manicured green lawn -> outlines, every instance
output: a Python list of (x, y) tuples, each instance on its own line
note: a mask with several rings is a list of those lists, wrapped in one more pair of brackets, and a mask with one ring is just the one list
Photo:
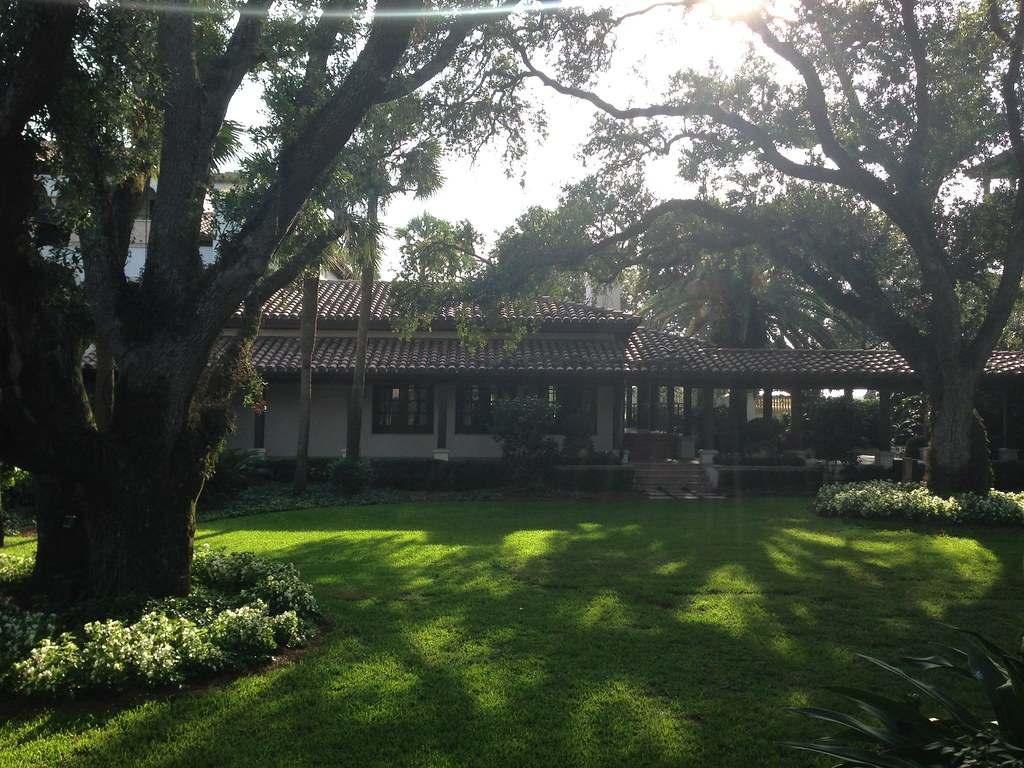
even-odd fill
[[(855, 657), (859, 651), (894, 661), (904, 654), (930, 654), (929, 642), (953, 639), (935, 619), (982, 631), (1008, 647), (1024, 614), (1021, 532), (1013, 530), (901, 530), (813, 517), (806, 499), (687, 502), (429, 503), (281, 513), (205, 524), (196, 543), (250, 550), (296, 564), (336, 624), (324, 643), (294, 664), (209, 690), (175, 694), (141, 705), (62, 705), (0, 724), (0, 766), (708, 766), (713, 768), (829, 765), (809, 754), (782, 750), (779, 741), (816, 737), (819, 727), (785, 711), (789, 705), (837, 704), (820, 686), (838, 684), (901, 690), (881, 671)], [(934, 678), (967, 695), (973, 692), (941, 674)]]

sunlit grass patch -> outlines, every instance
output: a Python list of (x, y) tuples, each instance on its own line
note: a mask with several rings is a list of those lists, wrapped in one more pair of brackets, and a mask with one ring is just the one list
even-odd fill
[(828, 765), (812, 756), (782, 751), (778, 742), (812, 737), (813, 729), (785, 712), (787, 706), (828, 706), (824, 684), (886, 687), (884, 675), (857, 660), (859, 652), (889, 658), (930, 652), (929, 641), (945, 639), (934, 618), (977, 629), (1005, 642), (1024, 612), (1020, 541), (996, 530), (904, 530), (812, 516), (807, 499), (641, 503), (432, 503), (312, 510), (219, 521), (200, 528), (200, 541), (295, 563), (335, 625), (322, 645), (292, 665), (227, 685), (138, 706), (16, 717), (0, 726), (0, 766), (212, 765), (496, 766), (714, 766), (718, 768), (809, 768)]

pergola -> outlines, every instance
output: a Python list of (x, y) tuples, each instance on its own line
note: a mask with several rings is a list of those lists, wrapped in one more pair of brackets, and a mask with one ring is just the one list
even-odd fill
[[(922, 385), (916, 374), (899, 354), (890, 350), (723, 349), (690, 341), (685, 355), (680, 349), (664, 348), (664, 334), (651, 335), (651, 343), (636, 351), (646, 364), (645, 376), (638, 383), (640, 407), (654, 413), (660, 387), (667, 387), (668, 411), (680, 413), (680, 431), (693, 433), (693, 393), (699, 390), (702, 402), (712, 402), (714, 389), (762, 390), (762, 414), (770, 419), (773, 409), (772, 391), (780, 389), (791, 394), (793, 441), (795, 447), (802, 447), (802, 420), (805, 392), (812, 390), (845, 390), (862, 389), (878, 391), (880, 410), (878, 446), (887, 451), (892, 444), (892, 393), (906, 391), (921, 391)], [(1008, 351), (995, 351), (989, 360), (982, 378), (982, 389), (1001, 393), (1002, 417), (998, 430), (989, 430), (1000, 436), (1001, 447), (1008, 448), (1010, 403), (1024, 391), (1024, 354)], [(703, 435), (714, 435), (713, 414), (711, 408), (703, 408)], [(666, 427), (655, 419), (644, 426), (656, 430)], [(683, 403), (675, 403), (676, 388), (682, 388)], [(705, 444), (704, 448), (719, 447)]]

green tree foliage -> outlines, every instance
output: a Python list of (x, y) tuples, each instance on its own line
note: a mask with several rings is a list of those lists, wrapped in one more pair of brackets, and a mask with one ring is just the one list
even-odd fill
[[(41, 503), (36, 579), (43, 590), (69, 584), (93, 593), (183, 594), (189, 588), (195, 502), (231, 417), (230, 398), (245, 374), (246, 351), (257, 326), (262, 301), (295, 279), (323, 249), (289, 247), (289, 240), (320, 226), (307, 201), (328, 192), (338, 156), (351, 148), (364, 122), (413, 93), (426, 93), (421, 122), (440, 125), (450, 144), (468, 143), (507, 128), (513, 154), (521, 149), (531, 122), (504, 38), (516, 35), (528, 47), (582, 36), (581, 14), (507, 14), (514, 3), (469, 8), (419, 2), (217, 2), (200, 7), (177, 3), (142, 7), (108, 3), (40, 3), (11, 0), (0, 15), (0, 116), (0, 324), (0, 459), (36, 472)], [(279, 76), (283, 86), (270, 92), (272, 121), (255, 154), (266, 173), (248, 184), (245, 211), (222, 230), (216, 263), (203, 264), (198, 245), (227, 108), (245, 78)], [(34, 244), (32, 219), (39, 205), (38, 176), (65, 178), (84, 243), (74, 262), (57, 260)], [(81, 355), (92, 340), (103, 343), (118, 372), (109, 422), (101, 427), (85, 393)], [(143, 275), (137, 282), (125, 276), (128, 236), (145, 180), (160, 174)], [(491, 116), (460, 137), (458, 121), (443, 119), (435, 107), (458, 103), (463, 113)], [(210, 361), (224, 326), (241, 308), (241, 332)], [(273, 99), (295, 102), (296, 110), (273, 110)]]
[(503, 459), (509, 465), (513, 479), (519, 482), (525, 481), (553, 465), (558, 449), (548, 437), (554, 430), (558, 414), (557, 404), (535, 396), (519, 398), (500, 398), (493, 405), (491, 413), (491, 432), (502, 447)]
[[(660, 259), (675, 248), (684, 259), (708, 249), (724, 252), (753, 245), (810, 287), (828, 305), (857, 320), (903, 355), (920, 377), (929, 396), (934, 490), (956, 491), (971, 458), (972, 403), (984, 365), (1014, 310), (1024, 265), (1024, 143), (1020, 115), (1024, 22), (1019, 6), (997, 2), (969, 3), (953, 0), (823, 3), (809, 1), (783, 4), (766, 3), (734, 20), (737, 37), (752, 43), (742, 64), (732, 73), (708, 65), (668, 73), (666, 91), (656, 103), (623, 106), (610, 103), (595, 89), (560, 73), (549, 74), (520, 48), (525, 71), (560, 93), (589, 102), (603, 112), (584, 151), (602, 165), (590, 179), (568, 191), (565, 202), (572, 231), (587, 235), (579, 246), (561, 253), (548, 249), (527, 258), (557, 267), (610, 264), (614, 267)], [(681, 174), (695, 189), (691, 198), (657, 201), (643, 183), (643, 163), (661, 154), (675, 154)], [(971, 178), (999, 152), (1011, 180), (1000, 201), (970, 192)], [(663, 25), (686, 25), (702, 3), (650, 7), (639, 15), (661, 13)], [(612, 212), (607, 201), (618, 198), (627, 201)], [(515, 275), (515, 266), (504, 265), (501, 274)]]
[(401, 240), (401, 261), (397, 277), (391, 286), (396, 330), (400, 335), (409, 336), (417, 330), (430, 327), (439, 307), (451, 307), (462, 330), (461, 335), (467, 344), (476, 345), (484, 343), (475, 320), (476, 314), (472, 305), (459, 302), (467, 293), (469, 283), (481, 267), (479, 253), (483, 240), (468, 221), (454, 223), (426, 214), (408, 221), (406, 226), (396, 229), (395, 235)]

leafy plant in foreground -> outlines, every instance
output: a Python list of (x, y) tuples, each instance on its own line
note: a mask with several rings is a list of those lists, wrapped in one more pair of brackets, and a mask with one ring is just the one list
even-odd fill
[(818, 708), (793, 708), (795, 712), (838, 726), (843, 730), (810, 743), (785, 743), (788, 747), (816, 752), (840, 759), (837, 768), (1024, 768), (1024, 662), (1019, 652), (1011, 655), (977, 633), (956, 629), (963, 639), (962, 648), (949, 648), (946, 656), (903, 659), (921, 669), (945, 669), (969, 676), (979, 684), (992, 710), (980, 716), (933, 684), (916, 679), (900, 669), (873, 657), (862, 657), (908, 682), (944, 711), (940, 717), (929, 717), (922, 709), (916, 695), (900, 701), (873, 692), (843, 687), (828, 688), (869, 716), (876, 724), (842, 712)]
[(0, 600), (0, 689), (31, 696), (71, 696), (94, 691), (183, 684), (189, 680), (221, 670), (242, 669), (269, 658), (279, 649), (301, 646), (315, 634), (319, 608), (311, 590), (292, 565), (267, 561), (249, 552), (229, 552), (200, 547), (193, 560), (194, 588), (189, 596), (147, 601), (136, 619), (112, 618), (90, 622), (58, 634), (58, 616), (22, 610), (11, 601)]

